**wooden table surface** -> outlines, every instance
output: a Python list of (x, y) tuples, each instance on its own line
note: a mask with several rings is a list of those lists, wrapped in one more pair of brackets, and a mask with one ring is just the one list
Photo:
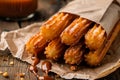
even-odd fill
[[(0, 72), (2, 71), (3, 72), (8, 72), (9, 76), (8, 78), (3, 77), (1, 74), (1, 72), (0, 75), (0, 80), (37, 80), (37, 78), (35, 77), (33, 73), (31, 73), (28, 69), (30, 65), (15, 58), (10, 54), (9, 50), (5, 50), (7, 51), (0, 51)], [(0, 33), (1, 35), (2, 31), (8, 31), (15, 30), (21, 28), (22, 28), (33, 23), (42, 21), (46, 19), (52, 15), (53, 13), (57, 11), (57, 10), (54, 9), (54, 10), (53, 9), (53, 7), (60, 8), (60, 6), (55, 7), (57, 6), (56, 5), (52, 6), (54, 5), (50, 6), (50, 5), (48, 6), (49, 8), (50, 9), (54, 11), (51, 12), (46, 11), (49, 10), (47, 9), (45, 10), (44, 6), (43, 8), (41, 4), (43, 3), (41, 1), (43, 0), (39, 0), (38, 3), (38, 8), (36, 12), (34, 17), (28, 20), (22, 21), (7, 21), (0, 18)], [(99, 79), (100, 80), (120, 80), (120, 69), (117, 70), (109, 75), (103, 78)], [(17, 75), (21, 73), (25, 73), (25, 75), (24, 79), (20, 79), (20, 77), (21, 76)], [(65, 79), (59, 78), (54, 79), (57, 80), (63, 80)], [(10, 65), (10, 61), (11, 62), (15, 63), (12, 65)], [(46, 3), (49, 4), (51, 3)]]

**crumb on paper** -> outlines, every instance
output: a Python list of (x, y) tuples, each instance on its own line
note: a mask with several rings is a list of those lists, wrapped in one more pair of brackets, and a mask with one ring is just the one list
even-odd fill
[(8, 64), (13, 65), (14, 65), (14, 62), (12, 61)]
[(19, 75), (21, 78), (25, 77), (25, 73), (19, 73)]
[(70, 66), (70, 70), (74, 71), (77, 70), (77, 66)]
[(0, 70), (0, 75), (3, 74), (2, 70), (1, 72)]
[(21, 79), (20, 77), (20, 80), (24, 80), (23, 76)]
[(4, 72), (3, 75), (3, 77), (8, 78), (9, 77), (8, 72)]

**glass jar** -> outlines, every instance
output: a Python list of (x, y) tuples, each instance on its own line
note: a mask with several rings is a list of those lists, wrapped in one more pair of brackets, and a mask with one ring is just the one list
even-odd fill
[(33, 13), (34, 13), (37, 8), (37, 0), (0, 0), (0, 17), (16, 18), (23, 18), (28, 16)]

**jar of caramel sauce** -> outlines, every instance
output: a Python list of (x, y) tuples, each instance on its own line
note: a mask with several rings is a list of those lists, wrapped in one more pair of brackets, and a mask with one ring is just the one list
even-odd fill
[(21, 18), (26, 17), (31, 14), (34, 13), (37, 8), (37, 0), (0, 0), (0, 17), (16, 18)]

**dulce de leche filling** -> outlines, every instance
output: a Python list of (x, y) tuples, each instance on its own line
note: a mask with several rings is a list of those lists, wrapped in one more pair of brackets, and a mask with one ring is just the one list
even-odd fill
[(0, 17), (9, 17), (16, 18), (21, 17), (25, 17), (29, 15), (35, 11), (37, 7), (37, 0), (0, 0)]

